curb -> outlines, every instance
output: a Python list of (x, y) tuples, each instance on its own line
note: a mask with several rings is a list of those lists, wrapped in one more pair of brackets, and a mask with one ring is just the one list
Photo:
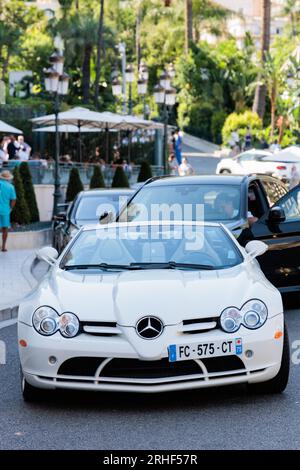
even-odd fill
[[(34, 277), (32, 273), (32, 266), (36, 258), (35, 254), (28, 256), (25, 260), (22, 266), (21, 271), (24, 278), (28, 284), (30, 289), (33, 289), (37, 282)], [(17, 319), (18, 315), (19, 303), (21, 302), (22, 298), (15, 301), (11, 304), (1, 308), (0, 311), (0, 323), (8, 320)]]

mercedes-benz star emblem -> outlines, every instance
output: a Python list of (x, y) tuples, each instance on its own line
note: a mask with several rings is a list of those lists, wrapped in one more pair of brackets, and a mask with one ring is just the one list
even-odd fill
[(144, 317), (139, 320), (136, 325), (136, 329), (137, 333), (141, 338), (149, 340), (155, 339), (159, 337), (162, 333), (164, 328), (164, 326), (161, 320), (156, 317), (150, 316), (146, 317)]

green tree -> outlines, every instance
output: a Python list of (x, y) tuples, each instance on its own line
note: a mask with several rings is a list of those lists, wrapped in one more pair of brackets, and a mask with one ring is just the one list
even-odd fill
[(16, 198), (16, 203), (12, 211), (11, 216), (11, 222), (17, 224), (22, 225), (26, 225), (30, 223), (30, 214), (28, 206), (25, 198), (25, 194), (22, 180), (19, 169), (16, 165), (13, 173), (14, 177), (14, 184), (16, 192), (17, 200)]
[(78, 193), (84, 190), (84, 189), (80, 176), (79, 172), (77, 168), (72, 168), (71, 172), (70, 172), (68, 184), (66, 194), (66, 202), (70, 202), (74, 200)]
[[(264, 67), (270, 47), (271, 21), (271, 0), (262, 0), (262, 24), (261, 47), (261, 68), (265, 68)], [(253, 112), (257, 113), (262, 119), (264, 117), (266, 101), (266, 87), (263, 83), (259, 83), (260, 80), (258, 80), (258, 84), (256, 88), (254, 101), (253, 104)]]
[(252, 136), (254, 140), (260, 136), (262, 129), (262, 121), (260, 117), (255, 113), (249, 110), (241, 114), (233, 113), (227, 117), (222, 130), (223, 144), (228, 145), (230, 141), (232, 132), (238, 132), (240, 138), (243, 140), (249, 127), (251, 130)]
[(105, 183), (103, 175), (101, 169), (99, 165), (96, 165), (94, 168), (93, 174), (90, 181), (90, 189), (103, 188), (105, 188)]
[(112, 184), (112, 188), (128, 188), (129, 186), (129, 182), (126, 174), (121, 166), (117, 166), (113, 179)]
[(144, 160), (141, 164), (140, 172), (139, 173), (138, 178), (138, 182), (142, 182), (146, 181), (151, 178), (152, 178), (152, 171), (151, 166), (147, 160)]
[(39, 222), (39, 212), (35, 194), (34, 187), (32, 182), (32, 178), (28, 164), (26, 162), (22, 162), (19, 167), (20, 177), (21, 175), (24, 190), (24, 194), (30, 214), (30, 223)]

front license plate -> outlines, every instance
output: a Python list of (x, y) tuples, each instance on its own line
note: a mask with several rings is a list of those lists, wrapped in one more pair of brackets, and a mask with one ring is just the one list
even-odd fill
[(199, 359), (214, 357), (233, 355), (241, 355), (243, 351), (242, 342), (242, 338), (232, 339), (233, 340), (220, 341), (197, 343), (179, 345), (175, 344), (169, 346), (168, 349), (169, 361), (172, 362), (188, 360)]

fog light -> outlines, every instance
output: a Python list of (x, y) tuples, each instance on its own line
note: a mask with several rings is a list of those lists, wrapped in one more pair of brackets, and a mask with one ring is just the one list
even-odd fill
[(49, 359), (49, 364), (53, 365), (57, 362), (57, 358), (54, 356), (50, 356)]
[(246, 350), (245, 352), (245, 356), (249, 359), (253, 357), (254, 353), (252, 350)]

